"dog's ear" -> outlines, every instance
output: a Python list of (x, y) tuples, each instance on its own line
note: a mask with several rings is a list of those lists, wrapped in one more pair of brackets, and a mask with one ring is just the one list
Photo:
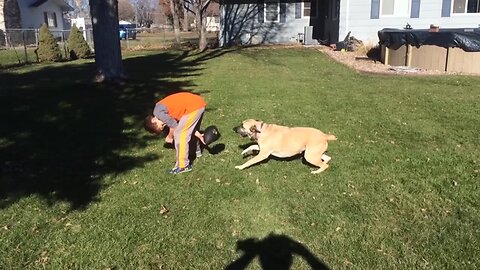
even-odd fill
[(261, 132), (257, 129), (256, 125), (254, 125), (250, 127), (250, 132), (255, 133), (259, 133)]

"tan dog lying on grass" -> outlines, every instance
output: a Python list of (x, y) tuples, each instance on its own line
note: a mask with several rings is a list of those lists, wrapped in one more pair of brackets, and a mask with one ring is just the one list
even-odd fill
[(331, 158), (323, 153), (328, 149), (328, 141), (337, 140), (334, 135), (326, 134), (315, 128), (301, 127), (289, 127), (272, 124), (269, 124), (253, 119), (244, 120), (243, 124), (233, 129), (243, 137), (248, 137), (258, 143), (249, 147), (242, 152), (242, 155), (248, 155), (256, 150), (260, 153), (236, 168), (241, 170), (268, 158), (271, 155), (281, 158), (291, 157), (304, 152), (304, 157), (307, 162), (320, 168), (311, 172), (314, 174), (324, 172), (329, 167), (328, 162)]

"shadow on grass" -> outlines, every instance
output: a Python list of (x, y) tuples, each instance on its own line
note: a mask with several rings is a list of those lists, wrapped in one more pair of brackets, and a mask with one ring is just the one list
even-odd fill
[(302, 244), (284, 235), (279, 235), (271, 233), (265, 239), (250, 238), (237, 241), (237, 251), (243, 252), (242, 256), (225, 267), (225, 270), (240, 270), (247, 269), (254, 259), (257, 257), (263, 270), (287, 270), (291, 269), (294, 257), (294, 256), (298, 256), (307, 263), (311, 270), (328, 270), (329, 268), (326, 264), (319, 259), (307, 248)]
[(146, 141), (159, 139), (143, 131), (142, 123), (145, 115), (151, 113), (155, 101), (164, 96), (178, 91), (195, 90), (195, 77), (201, 74), (202, 70), (199, 66), (205, 61), (224, 54), (228, 50), (217, 50), (194, 55), (191, 51), (175, 52), (161, 52), (157, 54), (125, 59), (124, 65), (130, 76), (131, 80), (122, 85), (101, 85), (89, 83), (95, 72), (94, 63), (53, 65), (34, 71), (23, 73), (16, 73), (0, 70), (2, 81), (0, 96), (0, 116), (2, 120), (2, 128), (0, 132), (0, 208), (5, 208), (24, 197), (38, 196), (48, 203), (66, 202), (70, 204), (72, 210), (81, 210), (97, 199), (100, 190), (111, 183), (108, 176), (124, 173), (159, 158), (156, 153), (145, 153)]

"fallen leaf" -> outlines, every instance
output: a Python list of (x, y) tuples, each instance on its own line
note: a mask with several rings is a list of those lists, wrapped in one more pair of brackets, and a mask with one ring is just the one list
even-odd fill
[(169, 208), (168, 210), (164, 205), (161, 205), (160, 210), (160, 214), (164, 215), (165, 214), (169, 212)]

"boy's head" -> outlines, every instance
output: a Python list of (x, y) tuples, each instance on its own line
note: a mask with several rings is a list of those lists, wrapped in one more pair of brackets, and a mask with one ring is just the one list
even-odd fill
[(149, 115), (145, 117), (144, 123), (144, 127), (148, 132), (159, 135), (160, 134), (161, 134), (165, 126), (165, 123), (164, 123), (153, 115)]

